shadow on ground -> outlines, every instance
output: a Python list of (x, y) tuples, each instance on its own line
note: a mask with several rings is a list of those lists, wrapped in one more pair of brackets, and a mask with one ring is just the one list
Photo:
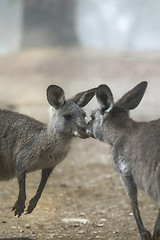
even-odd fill
[(12, 238), (0, 238), (0, 240), (34, 240), (30, 238), (20, 237), (16, 238), (18, 237), (14, 237)]

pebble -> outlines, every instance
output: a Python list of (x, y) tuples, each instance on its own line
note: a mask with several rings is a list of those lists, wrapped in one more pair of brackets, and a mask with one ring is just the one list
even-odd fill
[(108, 220), (104, 219), (100, 219), (101, 222), (106, 222)]
[(134, 227), (130, 229), (130, 230), (134, 231), (132, 230), (136, 230), (136, 227)]
[(130, 211), (129, 216), (133, 216), (133, 213), (131, 212)]
[(29, 229), (30, 228), (32, 227), (28, 224), (26, 224), (25, 227)]
[(96, 239), (104, 239), (104, 237), (100, 236), (96, 236)]
[(74, 225), (74, 227), (79, 227), (81, 225), (77, 223), (77, 224)]
[(84, 234), (86, 232), (82, 230), (81, 230), (77, 232), (80, 234)]
[(16, 226), (12, 226), (12, 229), (16, 229)]
[(78, 218), (64, 218), (63, 217), (62, 222), (69, 223), (73, 223), (71, 222), (75, 223), (73, 222), (80, 223), (86, 224), (88, 221), (89, 223), (88, 219)]
[(85, 214), (86, 213), (82, 212), (78, 215), (80, 216), (84, 216)]
[(67, 184), (63, 183), (59, 185), (61, 186), (59, 187), (66, 188), (68, 187)]
[(97, 227), (103, 227), (105, 225), (102, 223), (98, 224), (97, 223)]

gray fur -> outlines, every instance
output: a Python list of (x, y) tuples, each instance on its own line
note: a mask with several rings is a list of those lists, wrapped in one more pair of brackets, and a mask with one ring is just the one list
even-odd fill
[[(147, 84), (146, 82), (142, 82), (127, 93), (116, 103), (114, 103), (113, 99), (109, 106), (107, 100), (112, 98), (111, 93), (107, 90), (108, 86), (105, 86), (105, 91), (102, 84), (98, 88), (96, 94), (97, 99), (100, 104), (100, 108), (92, 114), (92, 119), (88, 125), (88, 133), (93, 137), (110, 144), (112, 147), (112, 151), (113, 163), (121, 179), (126, 192), (130, 199), (135, 219), (142, 239), (145, 240), (151, 240), (151, 234), (147, 231), (142, 222), (138, 208), (137, 195), (137, 187), (142, 190), (154, 200), (160, 203), (160, 129), (160, 119), (148, 122), (136, 122), (129, 117), (129, 110), (136, 108), (139, 104), (144, 94)], [(156, 240), (160, 240), (160, 211), (154, 228), (153, 239)]]
[[(18, 199), (12, 209), (19, 218), (24, 211), (26, 195), (25, 188), (25, 177), (27, 173), (38, 170), (42, 170), (42, 175), (40, 184), (34, 197), (30, 201), (27, 209), (27, 213), (31, 213), (36, 206), (50, 174), (57, 164), (61, 162), (65, 158), (69, 151), (71, 140), (76, 136), (83, 138), (88, 137), (86, 131), (87, 125), (85, 119), (85, 114), (81, 107), (74, 101), (75, 97), (77, 100), (77, 95), (73, 98), (65, 101), (64, 92), (59, 86), (51, 85), (47, 90), (47, 99), (51, 105), (49, 115), (49, 121), (47, 125), (27, 116), (7, 110), (0, 110), (0, 181), (8, 180), (17, 176), (19, 187), (19, 194)], [(92, 89), (78, 94), (78, 100), (83, 99), (83, 107), (87, 104), (95, 94), (95, 89)], [(85, 92), (85, 98), (83, 97)]]

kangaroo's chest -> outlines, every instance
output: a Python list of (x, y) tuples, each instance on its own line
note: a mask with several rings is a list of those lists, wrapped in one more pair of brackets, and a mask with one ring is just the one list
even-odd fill
[(42, 164), (46, 165), (44, 164), (48, 165), (55, 166), (65, 159), (66, 155), (67, 156), (69, 150), (69, 146), (68, 148), (62, 148), (59, 150), (55, 152), (53, 149), (52, 151), (52, 149), (47, 152), (45, 157), (41, 159), (42, 163)]
[[(53, 168), (62, 161), (64, 160), (67, 155), (69, 151), (69, 146), (68, 144), (64, 146), (65, 145), (59, 144), (55, 145), (57, 146), (50, 146), (46, 149), (44, 150), (42, 149), (40, 154), (38, 162), (39, 162), (39, 169), (41, 169), (53, 167)], [(34, 166), (33, 167), (34, 169)]]

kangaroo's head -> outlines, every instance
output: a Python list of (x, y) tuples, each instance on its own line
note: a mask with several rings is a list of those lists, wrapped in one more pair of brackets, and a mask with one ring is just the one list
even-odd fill
[(98, 139), (102, 141), (108, 142), (112, 144), (113, 140), (113, 138), (119, 130), (121, 130), (125, 131), (127, 124), (129, 124), (129, 110), (136, 108), (139, 104), (145, 92), (147, 86), (147, 82), (143, 81), (145, 82), (142, 82), (136, 86), (131, 90), (124, 95), (118, 102), (114, 103), (114, 101), (112, 93), (110, 89), (107, 85), (101, 85), (97, 88), (96, 93), (96, 97), (100, 107), (96, 111), (91, 114), (91, 120), (88, 124), (88, 128), (87, 130), (88, 134), (94, 138)]
[(65, 99), (65, 95), (63, 90), (61, 87), (54, 85), (50, 85), (47, 89), (47, 99), (50, 105), (51, 105), (50, 112), (50, 117), (49, 126), (57, 132), (66, 136), (77, 136), (81, 138), (87, 138), (88, 134), (86, 133), (87, 125), (85, 118), (85, 113), (83, 109), (82, 108), (87, 105), (88, 102), (94, 97), (96, 88), (86, 91), (82, 92), (76, 95), (72, 98), (68, 100)]

